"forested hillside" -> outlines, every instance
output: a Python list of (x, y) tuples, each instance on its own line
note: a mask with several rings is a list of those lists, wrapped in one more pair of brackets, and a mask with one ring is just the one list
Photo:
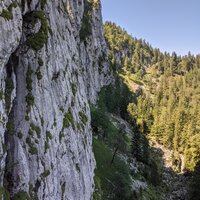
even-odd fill
[[(182, 173), (184, 177), (189, 175), (191, 182), (184, 183), (188, 190), (188, 194), (181, 199), (199, 199), (199, 193), (198, 189), (200, 185), (199, 171), (200, 151), (200, 111), (199, 107), (200, 99), (200, 55), (193, 56), (190, 52), (185, 56), (179, 56), (174, 52), (171, 54), (165, 52), (161, 52), (158, 48), (154, 48), (145, 40), (134, 38), (114, 23), (106, 22), (104, 27), (106, 40), (109, 47), (109, 60), (115, 75), (115, 84), (111, 86), (111, 89), (106, 88), (108, 99), (103, 100), (108, 103), (104, 108), (105, 113), (112, 113), (119, 116), (127, 121), (132, 127), (132, 135), (130, 144), (129, 157), (133, 157), (150, 171), (150, 175), (145, 176), (145, 170), (138, 169), (143, 172), (143, 176), (148, 184), (156, 186), (152, 191), (156, 191), (159, 185), (163, 194), (168, 192), (164, 184), (165, 180), (162, 176), (162, 168), (157, 160), (157, 155), (154, 155), (153, 147), (149, 146), (148, 142), (153, 143), (158, 143), (171, 152), (170, 163), (172, 170), (175, 174)], [(103, 141), (114, 151), (116, 144), (108, 144), (109, 139), (105, 140), (107, 136), (103, 135)], [(167, 199), (167, 197), (156, 197), (150, 195), (149, 199)], [(118, 134), (116, 141), (124, 141)], [(121, 89), (124, 82), (128, 91)], [(99, 125), (95, 124), (94, 126), (97, 134)], [(102, 112), (102, 104), (97, 108)], [(109, 126), (101, 124), (101, 129)], [(118, 151), (124, 152), (124, 148), (120, 150), (120, 145)], [(102, 132), (110, 132), (109, 130), (103, 131)], [(121, 146), (126, 146), (122, 142)], [(106, 123), (110, 120), (105, 119)], [(192, 178), (193, 173), (196, 175)], [(98, 166), (98, 158), (97, 160), (97, 168)], [(132, 177), (134, 180), (134, 173)]]
[[(137, 90), (141, 93), (138, 97), (136, 102), (128, 106), (128, 110), (131, 115), (143, 128), (145, 134), (149, 133), (157, 139), (159, 143), (163, 144), (176, 152), (184, 155), (185, 169), (193, 170), (200, 157), (200, 111), (199, 107), (200, 99), (200, 55), (194, 56), (189, 53), (187, 56), (177, 56), (175, 52), (171, 55), (166, 53), (161, 53), (159, 49), (153, 49), (149, 44), (142, 40), (138, 40), (133, 38), (120, 28), (111, 23), (106, 23), (105, 28), (105, 35), (111, 50), (110, 54), (115, 65), (119, 68), (118, 72), (125, 78), (131, 88), (131, 84), (139, 86)], [(118, 62), (118, 55), (121, 51), (123, 53), (120, 59), (121, 63)]]

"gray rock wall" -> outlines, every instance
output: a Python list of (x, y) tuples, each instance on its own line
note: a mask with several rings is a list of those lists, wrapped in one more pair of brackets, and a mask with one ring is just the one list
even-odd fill
[(108, 84), (111, 80), (111, 75), (107, 62), (107, 48), (103, 37), (101, 11), (101, 6), (98, 1), (68, 0), (57, 1), (51, 0), (38, 0), (22, 1), (1, 0), (0, 5), (0, 142), (0, 185), (8, 190), (11, 196), (28, 195), (33, 198), (53, 200), (57, 199), (76, 200), (90, 200), (93, 192), (93, 179), (95, 164), (92, 148), (92, 135), (90, 123), (90, 113), (89, 102), (93, 103), (96, 101), (97, 93), (103, 85)]

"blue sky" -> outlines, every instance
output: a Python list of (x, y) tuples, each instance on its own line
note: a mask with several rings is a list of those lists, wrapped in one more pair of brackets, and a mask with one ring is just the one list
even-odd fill
[(174, 50), (177, 54), (186, 55), (190, 50), (192, 54), (200, 54), (200, 0), (102, 0), (102, 5), (103, 21), (110, 21), (114, 22), (119, 25), (126, 30), (130, 34), (138, 38), (142, 38), (149, 42), (154, 47), (160, 48), (161, 51), (173, 52)]

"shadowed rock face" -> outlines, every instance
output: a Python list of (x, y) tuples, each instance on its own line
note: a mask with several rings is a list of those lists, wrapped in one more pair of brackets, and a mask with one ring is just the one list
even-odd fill
[(0, 127), (0, 186), (7, 188), (11, 196), (27, 195), (33, 198), (53, 200), (57, 199), (84, 200), (89, 200), (93, 192), (93, 176), (95, 163), (92, 151), (92, 134), (90, 124), (90, 113), (89, 102), (95, 103), (98, 92), (102, 86), (111, 82), (111, 76), (107, 62), (107, 48), (103, 36), (100, 3), (97, 1), (69, 0), (56, 1), (50, 0), (15, 1), (3, 0), (0, 4)]

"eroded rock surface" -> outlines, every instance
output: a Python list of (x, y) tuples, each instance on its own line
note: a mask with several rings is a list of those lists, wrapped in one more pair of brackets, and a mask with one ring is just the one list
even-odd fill
[(89, 200), (93, 192), (93, 179), (95, 162), (92, 151), (92, 134), (90, 124), (90, 113), (89, 102), (95, 103), (98, 92), (102, 86), (107, 84), (112, 80), (107, 61), (107, 48), (103, 37), (100, 1), (72, 0), (64, 0), (60, 1), (44, 0), (21, 1), (1, 0), (0, 5), (0, 142), (0, 166), (1, 174), (0, 185), (8, 190), (11, 196), (27, 195), (33, 198), (53, 200), (57, 199), (82, 200)]

